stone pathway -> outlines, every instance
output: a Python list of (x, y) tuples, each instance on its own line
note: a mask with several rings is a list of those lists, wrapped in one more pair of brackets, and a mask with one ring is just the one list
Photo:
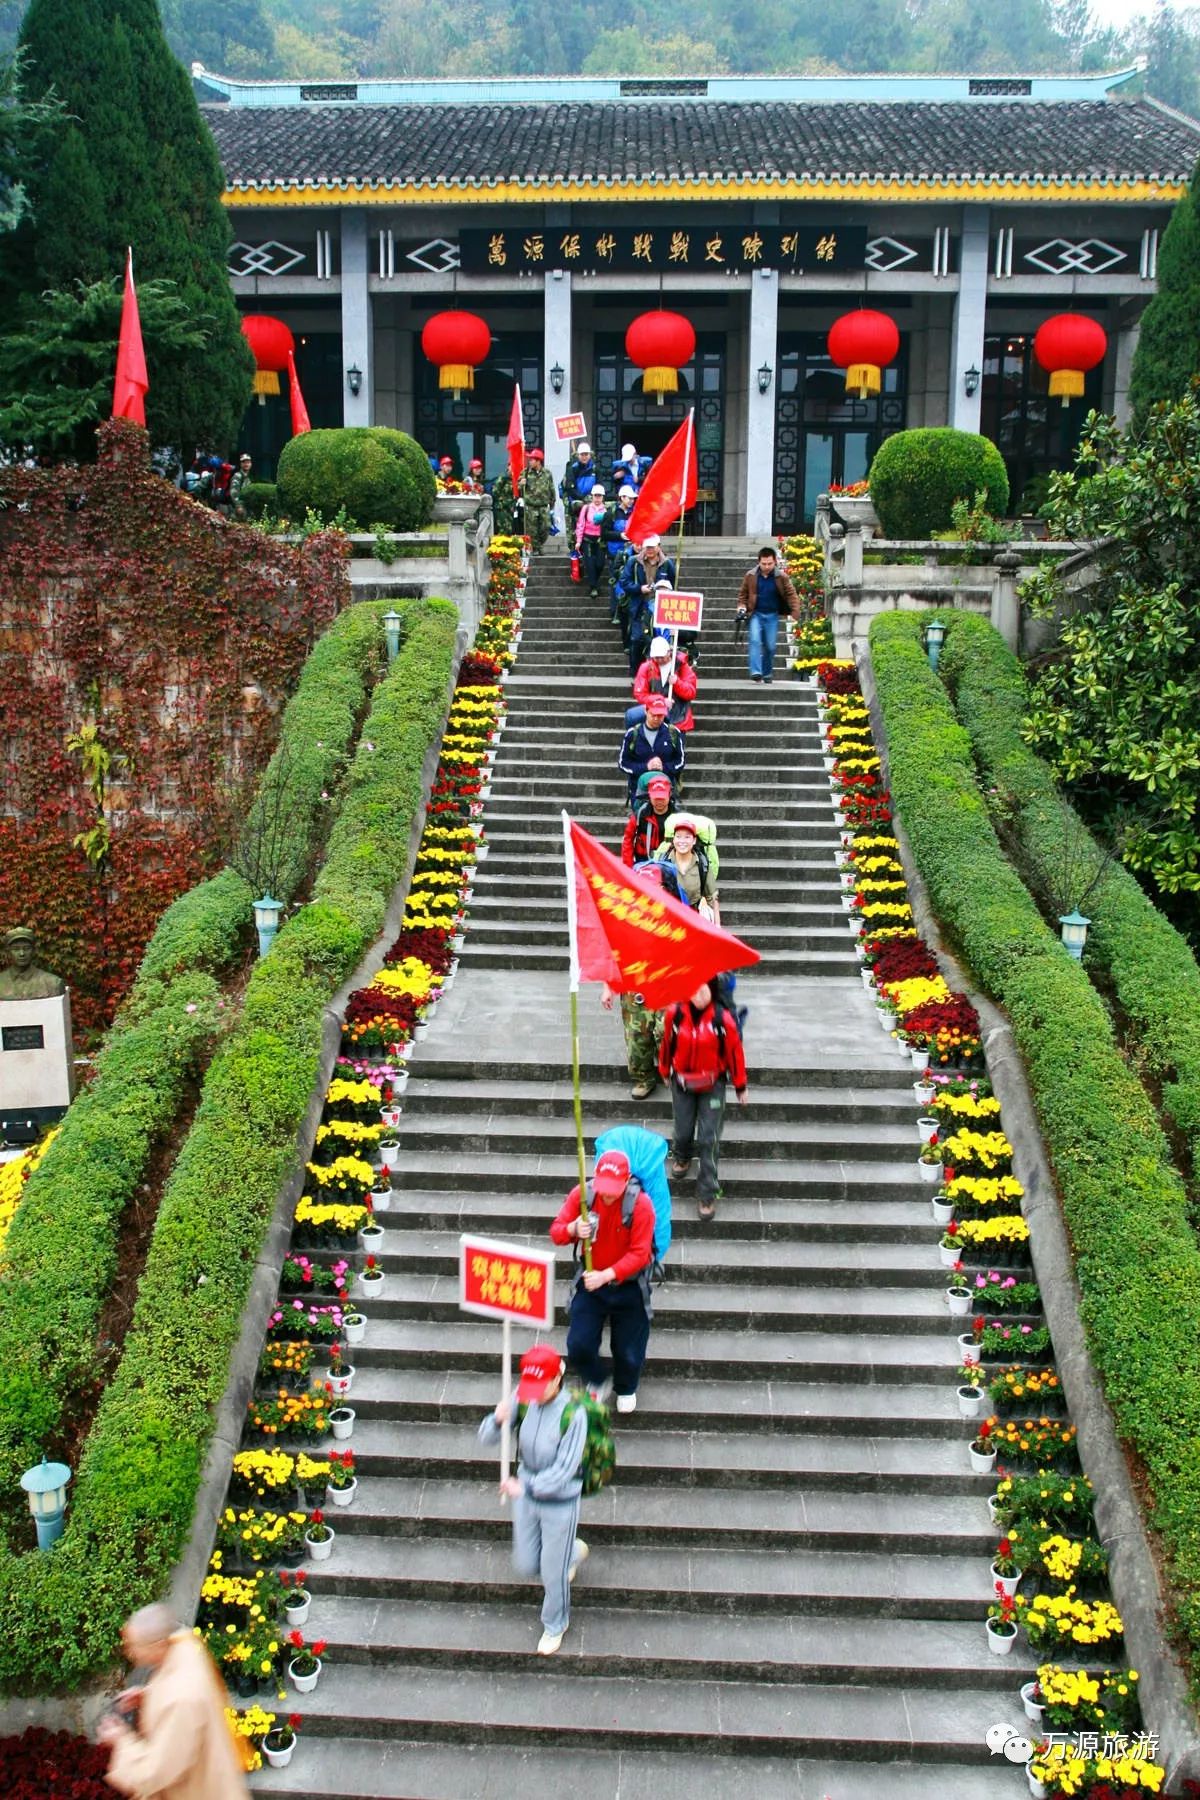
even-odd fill
[[(498, 1393), (499, 1330), (456, 1310), (457, 1234), (466, 1227), (538, 1243), (573, 1178), (561, 806), (612, 845), (624, 818), (616, 755), (628, 684), (606, 609), (566, 582), (560, 557), (533, 565), (524, 636), (486, 818), (491, 854), (479, 871), (461, 972), (413, 1059), (383, 1260), (390, 1276), (356, 1360), (358, 1500), (338, 1518), (337, 1557), (312, 1569), (313, 1634), (331, 1647), (319, 1689), (304, 1702), (304, 1746), (288, 1771), (257, 1774), (255, 1792), (370, 1800), (477, 1800), (534, 1789), (584, 1800), (875, 1800), (999, 1800), (1025, 1791), (1023, 1771), (991, 1761), (983, 1734), (998, 1719), (1018, 1726), (1026, 1657), (990, 1655), (982, 1627), (995, 1536), (984, 1501), (993, 1481), (970, 1473), (952, 1377), (957, 1358), (918, 1153), (911, 1073), (876, 1025), (840, 907), (831, 801), (818, 746), (815, 693), (788, 680), (753, 688), (724, 631), (741, 560), (695, 556), (684, 573), (711, 596), (687, 799), (719, 822), (724, 922), (763, 950), (764, 964), (743, 977), (752, 1107), (728, 1112), (721, 1169), (727, 1193), (714, 1228), (696, 1221), (693, 1182), (676, 1186), (675, 1232), (637, 1413), (618, 1422), (618, 1479), (583, 1511), (593, 1554), (577, 1583), (571, 1631), (553, 1663), (537, 1661), (538, 1591), (514, 1580), (492, 1456), (477, 1449), (474, 1427)], [(588, 988), (581, 994), (586, 1132), (630, 1118), (669, 1131), (666, 1095), (630, 1101), (618, 1024)]]

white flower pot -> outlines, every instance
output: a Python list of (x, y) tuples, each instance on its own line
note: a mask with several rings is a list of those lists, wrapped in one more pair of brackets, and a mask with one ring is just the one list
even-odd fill
[(848, 914), (851, 910), (855, 892), (851, 889), (842, 893), (841, 898), (841, 902), (844, 911)]
[(960, 1416), (967, 1418), (977, 1418), (983, 1414), (988, 1396), (972, 1386), (965, 1384), (958, 1387), (957, 1392), (958, 1409)]
[(968, 1454), (971, 1468), (974, 1472), (983, 1473), (993, 1472), (997, 1458), (997, 1452), (980, 1453), (969, 1445)]
[(394, 1100), (393, 1103), (381, 1109), (381, 1122), (385, 1128), (394, 1129), (399, 1126), (402, 1109)]
[(490, 845), (486, 843), (478, 843), (476, 849), (476, 861), (480, 863), (488, 858), (490, 849)]
[(464, 947), (465, 938), (463, 933), (459, 932), (453, 935), (451, 939), (451, 946), (456, 958)]
[(1020, 1574), (1013, 1576), (1003, 1576), (998, 1573), (994, 1563), (991, 1567), (991, 1574), (994, 1587), (998, 1585), (1006, 1596), (1011, 1597), (1015, 1596), (1021, 1578)]
[(348, 1345), (355, 1345), (361, 1343), (365, 1337), (367, 1322), (365, 1315), (353, 1313), (346, 1313), (343, 1319), (343, 1334)]
[(1020, 1693), (1026, 1718), (1041, 1730), (1045, 1709), (1044, 1705), (1033, 1698), (1038, 1683), (1034, 1680), (1021, 1685)]
[(952, 1288), (946, 1290), (946, 1298), (948, 1307), (951, 1314), (957, 1316), (964, 1316), (970, 1312), (973, 1298), (971, 1290), (965, 1287), (960, 1289)]
[(310, 1534), (305, 1533), (305, 1542), (309, 1559), (316, 1562), (328, 1560), (331, 1556), (336, 1534), (330, 1529), (327, 1537), (323, 1540), (313, 1540)]
[(400, 1144), (384, 1143), (379, 1146), (382, 1166), (387, 1169), (392, 1170), (397, 1167), (400, 1153)]
[(921, 1143), (927, 1143), (937, 1134), (939, 1122), (936, 1117), (929, 1115), (922, 1115), (916, 1121)]
[(316, 1688), (321, 1670), (321, 1661), (317, 1658), (317, 1668), (310, 1674), (306, 1675), (296, 1674), (293, 1662), (288, 1664), (288, 1676), (295, 1690), (300, 1693), (309, 1693)]
[(901, 1059), (907, 1064), (908, 1060), (908, 1045), (903, 1039), (898, 1037), (894, 1040), (897, 1053)]
[(954, 1217), (955, 1207), (944, 1200), (934, 1197), (931, 1201), (931, 1209), (935, 1223), (944, 1226), (949, 1225)]
[(989, 1511), (989, 1516), (992, 1524), (999, 1525), (999, 1500), (996, 1494), (988, 1496), (987, 1503)]
[(307, 1621), (311, 1608), (311, 1597), (306, 1590), (299, 1590), (304, 1596), (301, 1604), (293, 1606), (284, 1605), (285, 1619), (289, 1629), (297, 1629)]
[(344, 1508), (351, 1505), (355, 1496), (358, 1483), (355, 1477), (348, 1485), (341, 1487), (327, 1486), (326, 1493), (327, 1500), (336, 1506)]
[(930, 1185), (937, 1184), (942, 1178), (942, 1168), (940, 1163), (931, 1163), (919, 1161), (917, 1165), (920, 1177), (925, 1182)]
[(369, 1225), (362, 1228), (358, 1234), (360, 1247), (366, 1252), (378, 1254), (380, 1252), (385, 1234), (382, 1227), (374, 1225)]
[(453, 980), (459, 971), (460, 963), (457, 955), (452, 958), (448, 968), (446, 978), (447, 984)]
[(929, 1059), (929, 1053), (928, 1048), (923, 1046), (919, 1047), (910, 1045), (908, 1047), (913, 1069), (923, 1071), (928, 1067)]
[(959, 1359), (962, 1365), (971, 1367), (981, 1364), (981, 1353), (979, 1345), (975, 1343), (972, 1334), (963, 1334), (958, 1337)]
[(874, 986), (874, 978), (873, 971), (864, 966), (860, 968), (860, 975), (865, 991), (871, 992)]
[(392, 1204), (392, 1191), (390, 1187), (372, 1190), (371, 1196), (373, 1211), (376, 1213), (390, 1211)]
[[(403, 1094), (407, 1086), (409, 1078), (409, 1069), (401, 1068), (393, 1074), (391, 1081), (394, 1098), (398, 1100)], [(400, 1110), (397, 1106), (397, 1124)]]
[(1048, 1800), (1050, 1790), (1039, 1780), (1034, 1776), (1031, 1765), (1027, 1765), (1025, 1770), (1029, 1791), (1034, 1800)]
[(933, 1084), (928, 1082), (915, 1082), (913, 1086), (913, 1092), (918, 1104), (923, 1107), (928, 1105), (933, 1101), (935, 1090)]
[(428, 1035), (429, 1027), (428, 1023), (424, 1021), (420, 1021), (415, 1025), (413, 1035), (415, 1041), (422, 1041)]
[(960, 1253), (956, 1245), (948, 1246), (939, 1245), (939, 1259), (943, 1267), (952, 1268), (960, 1259)]
[(342, 1374), (326, 1373), (326, 1381), (333, 1395), (338, 1398), (343, 1398), (350, 1392), (356, 1370), (352, 1365), (345, 1365)]
[[(866, 963), (866, 951), (861, 940), (855, 943), (854, 947), (857, 958), (860, 964)], [(872, 973), (872, 982), (873, 980), (873, 971)]]
[(1009, 1655), (1015, 1643), (1017, 1634), (1015, 1630), (1007, 1634), (998, 1632), (993, 1628), (993, 1622), (989, 1619), (986, 1623), (986, 1630), (989, 1649), (996, 1655)]
[(374, 1277), (362, 1273), (357, 1277), (356, 1285), (359, 1296), (366, 1302), (382, 1292), (386, 1277), (384, 1272), (378, 1271)]
[[(270, 1748), (264, 1743), (262, 1747), (262, 1753), (268, 1764), (274, 1768), (283, 1768), (288, 1766), (294, 1754), (296, 1746), (296, 1740), (294, 1736), (286, 1748), (276, 1750)], [(292, 1684), (297, 1686), (297, 1691), (310, 1691), (306, 1689), (300, 1689), (295, 1677)], [(312, 1678), (315, 1685), (316, 1676)]]
[(354, 1408), (344, 1406), (331, 1410), (330, 1423), (334, 1438), (340, 1441), (347, 1441), (352, 1435), (356, 1414)]

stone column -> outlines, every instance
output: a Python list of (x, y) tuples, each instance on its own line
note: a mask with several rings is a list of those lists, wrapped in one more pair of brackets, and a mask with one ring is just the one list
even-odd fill
[(1021, 565), (1020, 554), (1013, 550), (1001, 549), (994, 556), (995, 575), (991, 608), (991, 623), (1002, 636), (1010, 649), (1016, 652), (1019, 646), (1019, 631), (1020, 615), (1017, 594), (1018, 576)]
[(1118, 424), (1125, 427), (1129, 422), (1131, 411), (1129, 396), (1129, 389), (1133, 360), (1140, 332), (1140, 320), (1120, 329), (1116, 335), (1116, 349), (1111, 408)]
[[(746, 457), (745, 530), (748, 535), (768, 537), (772, 527), (776, 384), (778, 380), (777, 353), (778, 276), (775, 270), (761, 270), (751, 273), (747, 362), (747, 446)], [(757, 369), (764, 364), (772, 369), (772, 378), (765, 394), (759, 392)]]
[[(565, 471), (571, 448), (569, 444), (559, 444), (552, 425), (552, 415), (576, 410), (573, 404), (572, 352), (572, 276), (568, 271), (550, 272), (544, 278), (543, 410), (545, 419), (543, 448), (547, 466), (554, 476), (556, 488)], [(561, 394), (555, 394), (550, 379), (550, 370), (557, 365), (565, 372)]]
[[(370, 260), (370, 237), (367, 212), (361, 208), (346, 208), (341, 212), (343, 401), (345, 426), (366, 426), (374, 422), (374, 363), (371, 301), (369, 290)], [(363, 372), (359, 395), (352, 395), (345, 378), (345, 370), (355, 365)]]
[[(959, 263), (959, 287), (954, 306), (948, 386), (949, 396), (949, 424), (960, 429), (977, 433), (980, 427), (989, 249), (989, 208), (983, 205), (969, 204), (963, 207)], [(965, 393), (964, 374), (972, 366), (980, 371), (980, 386), (972, 397)]]

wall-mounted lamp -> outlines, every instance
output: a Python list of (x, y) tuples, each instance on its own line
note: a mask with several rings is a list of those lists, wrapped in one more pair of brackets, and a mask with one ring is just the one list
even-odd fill
[(765, 363), (759, 367), (757, 374), (758, 389), (761, 394), (766, 394), (770, 385), (773, 371), (770, 365)]
[(39, 1550), (49, 1550), (62, 1535), (66, 1506), (66, 1489), (72, 1478), (70, 1469), (62, 1463), (51, 1463), (43, 1456), (41, 1463), (26, 1471), (19, 1480), (28, 1497), (30, 1510), (35, 1522)]
[(346, 371), (347, 382), (352, 396), (357, 397), (361, 391), (362, 379), (362, 371), (355, 365), (351, 365)]
[(1089, 926), (1091, 921), (1080, 912), (1076, 906), (1070, 913), (1060, 916), (1059, 921), (1062, 940), (1070, 955), (1076, 960), (1081, 960)]
[(973, 364), (964, 374), (964, 387), (967, 397), (973, 397), (978, 390), (980, 382), (980, 372)]
[(549, 371), (549, 378), (552, 389), (555, 394), (560, 394), (563, 389), (565, 374), (563, 368), (556, 363)]

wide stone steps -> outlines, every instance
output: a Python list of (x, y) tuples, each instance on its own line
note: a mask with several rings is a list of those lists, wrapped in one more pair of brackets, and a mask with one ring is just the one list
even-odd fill
[[(727, 1197), (760, 1202), (763, 1221), (774, 1216), (777, 1201), (807, 1199), (876, 1200), (884, 1196), (915, 1201), (929, 1192), (917, 1172), (918, 1160), (851, 1160), (832, 1153), (826, 1158), (738, 1158), (732, 1147), (728, 1154), (722, 1149), (722, 1184)], [(565, 1148), (545, 1155), (505, 1154), (489, 1170), (488, 1188), (491, 1194), (519, 1192), (563, 1196), (578, 1177), (573, 1154)], [(432, 1150), (424, 1144), (414, 1144), (393, 1183), (402, 1210), (405, 1188), (458, 1188), (478, 1171), (479, 1151)]]
[[(860, 1133), (839, 1118), (781, 1121), (767, 1135), (751, 1117), (749, 1107), (745, 1111), (729, 1105), (722, 1140), (722, 1158), (772, 1163), (794, 1159), (841, 1159), (848, 1152), (858, 1161), (890, 1162), (897, 1158), (917, 1159), (921, 1143), (914, 1127), (880, 1121)], [(462, 1152), (495, 1155), (574, 1154), (575, 1144), (574, 1121), (570, 1116), (513, 1118), (508, 1113), (464, 1111), (456, 1117), (424, 1116), (413, 1110), (402, 1112), (398, 1128), (400, 1139), (400, 1170), (408, 1170), (412, 1151), (419, 1156), (440, 1142), (457, 1146)]]
[[(560, 1119), (571, 1102), (571, 1085), (560, 1080), (548, 1080), (531, 1093), (527, 1083), (508, 1080), (432, 1079), (423, 1075), (412, 1076), (399, 1103), (406, 1112), (420, 1111), (423, 1117), (444, 1113), (457, 1115), (486, 1107), (491, 1114), (518, 1113), (527, 1118)], [(798, 1120), (887, 1123), (905, 1130), (910, 1141), (919, 1147), (912, 1089), (898, 1077), (895, 1087), (818, 1087), (810, 1084), (800, 1093), (766, 1097), (756, 1085), (754, 1120)], [(626, 1110), (629, 1099), (627, 1080), (590, 1080), (585, 1099), (589, 1113)], [(669, 1120), (663, 1119), (663, 1136), (669, 1138)]]

